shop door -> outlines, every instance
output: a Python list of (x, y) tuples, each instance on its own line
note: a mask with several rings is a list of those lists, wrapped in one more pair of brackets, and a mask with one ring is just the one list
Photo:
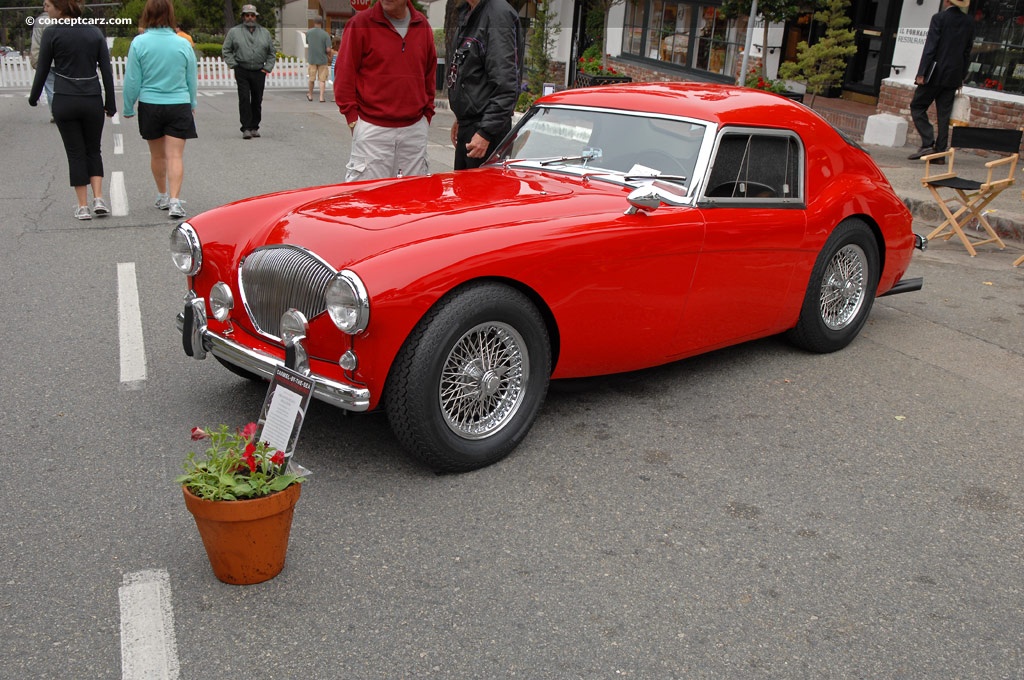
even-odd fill
[(895, 44), (895, 37), (898, 26), (898, 15), (901, 4), (898, 0), (854, 0), (851, 8), (857, 51), (851, 60), (846, 74), (843, 89), (872, 97), (878, 97), (882, 80), (889, 76), (889, 68)]

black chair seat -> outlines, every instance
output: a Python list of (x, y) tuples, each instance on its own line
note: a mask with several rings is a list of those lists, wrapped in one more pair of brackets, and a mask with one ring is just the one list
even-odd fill
[(977, 191), (983, 184), (980, 182), (958, 177), (953, 177), (944, 179), (931, 181), (927, 182), (928, 185), (939, 187), (943, 187), (968, 191)]

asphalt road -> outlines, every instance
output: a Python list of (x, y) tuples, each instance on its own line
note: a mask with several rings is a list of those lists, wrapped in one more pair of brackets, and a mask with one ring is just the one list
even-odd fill
[[(0, 261), (4, 278), (0, 332), (7, 362), (0, 399), (3, 445), (0, 602), (0, 678), (127, 678), (121, 647), (131, 649), (124, 590), (139, 574), (163, 574), (160, 608), (166, 677), (359, 678), (1024, 678), (1024, 462), (1024, 269), (1010, 269), (1006, 253), (969, 259), (958, 245), (941, 243), (916, 258), (910, 275), (925, 276), (924, 291), (878, 300), (863, 334), (847, 350), (828, 356), (804, 354), (775, 337), (635, 374), (556, 383), (529, 438), (513, 456), (485, 470), (458, 476), (434, 476), (404, 457), (381, 415), (349, 417), (316, 402), (304, 425), (297, 458), (314, 472), (297, 507), (287, 565), (279, 577), (256, 587), (228, 587), (215, 579), (174, 482), (195, 425), (242, 424), (257, 417), (265, 389), (234, 377), (214, 362), (186, 359), (173, 326), (185, 285), (167, 255), (168, 219), (153, 207), (147, 152), (133, 120), (107, 126), (104, 142), (107, 173), (123, 172), (128, 214), (76, 223), (60, 138), (42, 108), (30, 109), (22, 92), (0, 92)], [(302, 92), (268, 91), (262, 139), (243, 142), (237, 129), (234, 92), (203, 93), (198, 114), (200, 139), (187, 144), (185, 197), (190, 215), (245, 196), (342, 179), (349, 135), (331, 104), (306, 103)], [(123, 380), (118, 308), (126, 264), (135, 265), (145, 372)], [(449, 117), (441, 111), (432, 126), (432, 168), (450, 169)], [(115, 153), (114, 133), (122, 135), (123, 153)]]

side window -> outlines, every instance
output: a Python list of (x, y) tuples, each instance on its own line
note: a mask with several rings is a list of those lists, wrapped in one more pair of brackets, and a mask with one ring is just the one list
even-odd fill
[(714, 202), (727, 201), (732, 204), (734, 200), (761, 202), (765, 201), (789, 204), (802, 202), (803, 196), (802, 176), (803, 160), (802, 146), (794, 135), (785, 133), (781, 134), (762, 131), (726, 132), (720, 137), (704, 196)]

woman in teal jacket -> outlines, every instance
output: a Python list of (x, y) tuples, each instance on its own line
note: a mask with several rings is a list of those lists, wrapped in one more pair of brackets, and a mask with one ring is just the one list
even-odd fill
[(192, 46), (175, 32), (176, 23), (171, 0), (148, 0), (140, 18), (140, 27), (146, 31), (135, 37), (130, 46), (123, 85), (124, 118), (134, 117), (137, 102), (140, 134), (148, 142), (151, 156), (151, 168), (158, 192), (154, 206), (167, 211), (170, 218), (184, 218), (186, 214), (180, 196), (184, 173), (183, 156), (185, 141), (197, 137), (194, 116), (197, 100), (197, 64)]

